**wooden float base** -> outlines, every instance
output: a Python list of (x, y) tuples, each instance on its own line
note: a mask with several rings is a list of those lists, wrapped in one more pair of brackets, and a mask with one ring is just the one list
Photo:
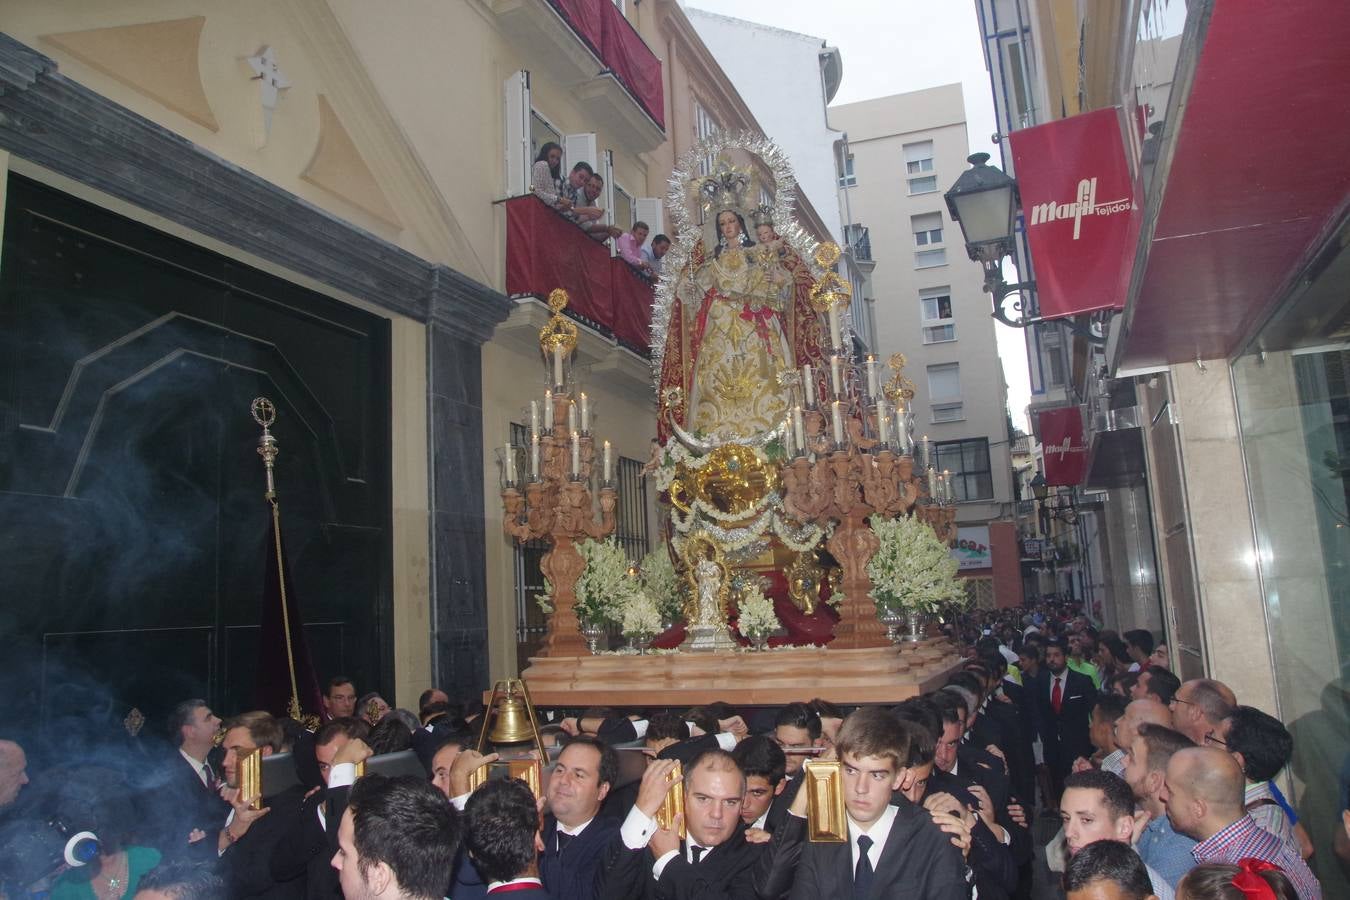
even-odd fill
[(847, 650), (807, 647), (755, 652), (748, 651), (684, 652), (673, 654), (609, 654), (575, 657), (534, 657), (523, 674), (535, 705), (543, 707), (574, 707), (597, 706), (630, 707), (688, 706), (719, 700), (735, 706), (769, 706), (818, 698), (845, 705), (894, 704), (939, 687), (962, 660), (954, 646), (947, 639), (937, 638), (895, 647)]

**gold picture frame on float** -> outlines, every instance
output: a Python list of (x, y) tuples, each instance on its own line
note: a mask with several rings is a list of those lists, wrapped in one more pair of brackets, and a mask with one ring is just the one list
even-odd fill
[(837, 760), (809, 760), (804, 765), (804, 779), (803, 789), (807, 791), (807, 810), (808, 838), (810, 842), (848, 843), (848, 830), (842, 778), (842, 764)]
[(488, 781), (515, 778), (525, 782), (537, 800), (542, 797), (542, 766), (539, 759), (532, 757), (523, 757), (504, 760), (498, 760), (479, 767), (470, 774), (469, 781), (470, 791), (476, 790)]
[(680, 817), (679, 837), (683, 841), (687, 836), (684, 820), (684, 778), (681, 764), (677, 761), (674, 767), (667, 777), (668, 791), (654, 818), (659, 828), (664, 830), (670, 828), (676, 816)]
[(237, 764), (239, 792), (240, 799), (249, 809), (256, 810), (261, 808), (263, 795), (262, 772), (262, 755), (261, 748), (255, 748), (239, 755)]

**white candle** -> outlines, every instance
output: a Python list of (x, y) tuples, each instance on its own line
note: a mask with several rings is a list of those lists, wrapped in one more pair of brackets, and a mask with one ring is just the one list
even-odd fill
[(540, 448), (538, 436), (532, 436), (531, 445), (531, 463), (530, 470), (532, 480), (538, 480), (539, 476)]
[(571, 434), (571, 454), (572, 472), (574, 476), (581, 477), (580, 451), (580, 438), (578, 432), (574, 431)]
[(833, 396), (837, 398), (842, 395), (842, 359), (837, 355), (831, 356), (831, 381)]
[(580, 395), (580, 409), (581, 429), (582, 433), (589, 433), (591, 429), (590, 426), (590, 409), (589, 398), (583, 391)]
[(832, 419), (833, 433), (835, 444), (841, 448), (844, 444), (844, 430), (841, 403), (837, 400), (832, 403), (831, 415)]
[(908, 453), (908, 428), (906, 422), (906, 412), (903, 406), (897, 406), (895, 413), (895, 421), (896, 439), (899, 452), (903, 454)]
[(610, 442), (606, 440), (603, 445), (603, 461), (604, 481), (608, 483), (613, 481), (612, 450)]
[(829, 325), (831, 336), (831, 349), (838, 349), (842, 347), (841, 336), (841, 328), (838, 310), (835, 305), (831, 305), (828, 312)]
[(927, 470), (929, 493), (930, 497), (935, 501), (941, 499), (938, 486), (938, 478), (936, 470), (930, 467)]
[(530, 400), (530, 432), (532, 438), (537, 438), (540, 424), (539, 407), (538, 400)]
[(926, 468), (931, 468), (932, 464), (930, 457), (930, 448), (928, 436), (924, 434), (920, 444), (921, 465)]
[(806, 451), (806, 443), (802, 410), (800, 406), (793, 408), (792, 418), (794, 435), (797, 447), (801, 449), (803, 453)]
[(546, 389), (544, 403), (544, 430), (551, 434), (554, 427), (554, 411), (553, 394), (551, 389)]
[(783, 445), (785, 454), (787, 458), (792, 458), (796, 455), (795, 450), (794, 435), (792, 425), (792, 416), (790, 412), (788, 417), (785, 421), (784, 426)]
[(944, 470), (942, 483), (943, 487), (944, 497), (947, 501), (954, 501), (954, 491), (952, 485), (950, 470)]
[(878, 399), (876, 417), (877, 415), (877, 431), (878, 439), (884, 447), (890, 442), (890, 418), (886, 401), (883, 399)]
[(513, 486), (516, 482), (516, 472), (514, 452), (514, 448), (508, 443), (504, 449), (504, 456), (506, 480), (508, 486)]
[(573, 401), (568, 403), (568, 431), (573, 432), (577, 431), (577, 426), (578, 412), (576, 403)]
[(875, 356), (869, 355), (867, 358), (867, 372), (868, 394), (869, 398), (876, 398), (878, 394), (877, 374)]
[(814, 408), (816, 400), (816, 387), (812, 368), (808, 363), (802, 366), (803, 380), (802, 384), (803, 390), (803, 402), (807, 408)]
[(564, 386), (563, 371), (563, 348), (560, 342), (553, 345), (553, 364), (554, 384), (560, 388)]

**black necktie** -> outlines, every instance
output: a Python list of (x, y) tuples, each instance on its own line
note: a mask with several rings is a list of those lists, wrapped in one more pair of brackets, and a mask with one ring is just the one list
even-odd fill
[(696, 864), (700, 862), (702, 856), (705, 851), (704, 847), (695, 844), (690, 847), (693, 859), (693, 863)]
[(854, 876), (853, 893), (855, 900), (861, 900), (868, 896), (873, 879), (874, 871), (869, 858), (868, 852), (873, 843), (872, 839), (866, 835), (861, 835), (856, 839), (859, 850), (859, 856)]
[(559, 829), (556, 833), (557, 839), (557, 851), (560, 855), (569, 843), (573, 840), (574, 835), (564, 832)]

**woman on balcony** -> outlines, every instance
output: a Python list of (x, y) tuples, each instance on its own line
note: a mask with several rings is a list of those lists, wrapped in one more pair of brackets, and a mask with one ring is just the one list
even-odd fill
[(571, 208), (572, 202), (566, 195), (561, 171), (562, 159), (562, 148), (555, 142), (547, 142), (540, 149), (532, 168), (531, 179), (531, 187), (534, 194), (546, 203), (562, 212)]

